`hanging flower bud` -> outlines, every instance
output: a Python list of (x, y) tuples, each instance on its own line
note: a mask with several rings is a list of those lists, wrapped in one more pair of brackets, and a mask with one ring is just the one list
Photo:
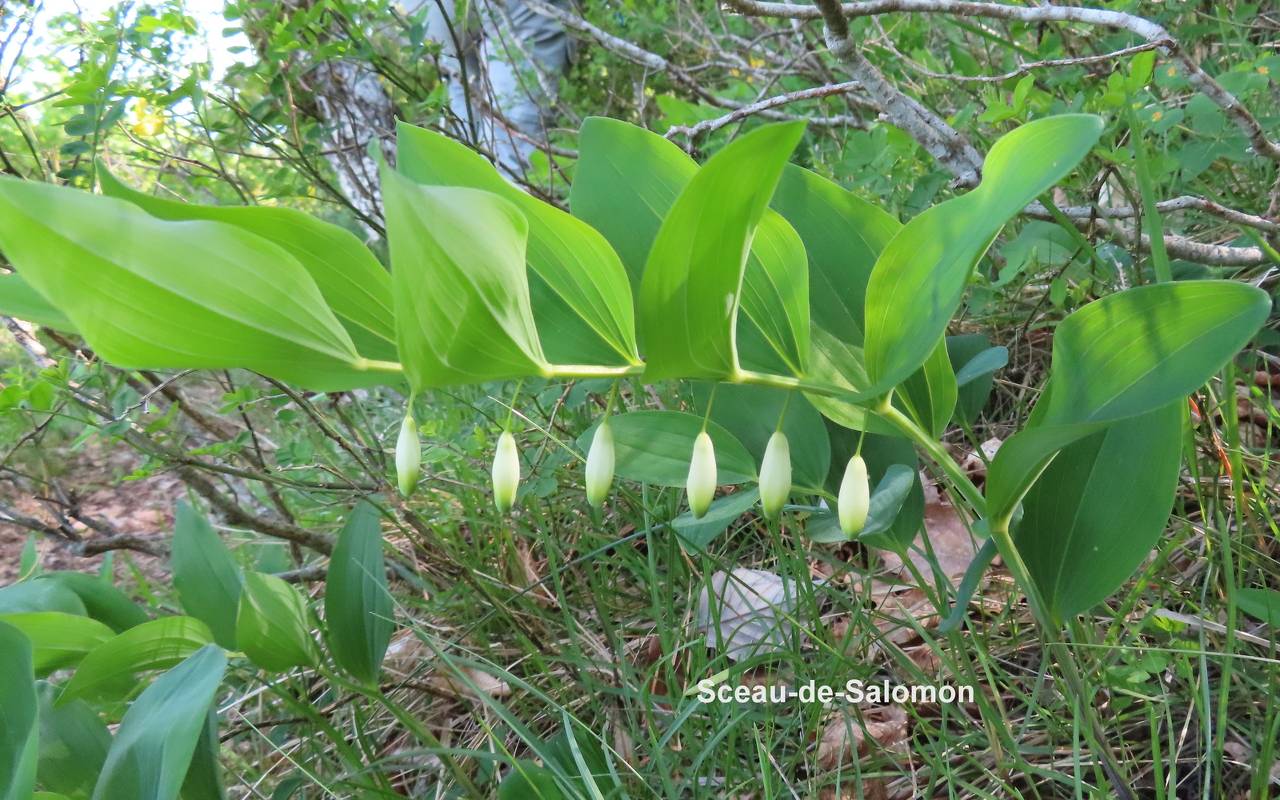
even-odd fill
[(421, 452), (417, 426), (410, 409), (404, 417), (397, 441), (395, 455), (397, 482), (401, 495), (407, 498), (412, 494), (419, 479), (420, 471)]
[(586, 493), (589, 504), (594, 507), (601, 507), (609, 492), (613, 478), (615, 465), (615, 455), (614, 442), (609, 419), (607, 415), (597, 428), (589, 450), (586, 465)]
[(706, 431), (702, 431), (695, 440), (686, 486), (690, 510), (695, 518), (700, 518), (705, 515), (713, 498), (717, 482), (716, 466), (714, 446), (710, 436)]
[(866, 463), (860, 455), (854, 455), (849, 461), (841, 483), (837, 501), (840, 526), (847, 535), (856, 535), (865, 527), (870, 505), (870, 490)]
[(759, 478), (759, 490), (765, 516), (770, 519), (776, 519), (789, 497), (792, 485), (790, 456), (788, 439), (782, 431), (775, 431), (769, 440), (763, 458)]
[(498, 439), (492, 469), (492, 477), (495, 505), (499, 511), (504, 513), (510, 510), (514, 505), (520, 478), (520, 465), (519, 456), (514, 438), (510, 431), (504, 431)]

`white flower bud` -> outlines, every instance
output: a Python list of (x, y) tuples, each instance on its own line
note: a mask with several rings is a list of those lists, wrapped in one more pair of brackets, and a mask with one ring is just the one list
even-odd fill
[(420, 476), (421, 452), (417, 426), (410, 410), (405, 416), (397, 440), (395, 455), (395, 461), (398, 487), (401, 495), (407, 498), (413, 493)]
[(613, 435), (607, 415), (597, 428), (589, 450), (586, 465), (586, 493), (589, 504), (597, 508), (602, 506), (610, 490), (615, 468), (615, 453)]
[(866, 463), (860, 455), (854, 455), (849, 461), (841, 483), (837, 503), (837, 509), (841, 529), (849, 536), (855, 535), (862, 531), (866, 523), (870, 506), (870, 490)]
[(515, 440), (510, 431), (504, 431), (498, 439), (492, 469), (492, 479), (495, 505), (499, 511), (505, 513), (514, 506), (520, 479), (520, 462)]
[(714, 446), (711, 438), (706, 431), (702, 431), (695, 440), (686, 486), (690, 510), (695, 518), (700, 518), (705, 515), (714, 496), (717, 483), (717, 476)]
[(763, 458), (759, 478), (759, 489), (764, 515), (770, 519), (776, 519), (790, 495), (792, 486), (790, 454), (788, 439), (782, 431), (775, 431), (769, 440)]

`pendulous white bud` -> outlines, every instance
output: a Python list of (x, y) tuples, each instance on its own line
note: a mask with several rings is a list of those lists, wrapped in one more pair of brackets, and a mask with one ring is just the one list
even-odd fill
[(852, 536), (861, 532), (866, 523), (870, 506), (870, 490), (866, 463), (860, 455), (854, 455), (849, 461), (842, 480), (837, 500), (837, 508), (840, 525), (845, 534)]
[(598, 508), (602, 506), (609, 493), (613, 479), (615, 466), (615, 453), (613, 435), (607, 415), (597, 428), (589, 450), (586, 465), (586, 493), (589, 504)]
[(695, 518), (700, 518), (705, 515), (713, 499), (717, 482), (717, 474), (714, 447), (711, 437), (703, 430), (696, 439), (694, 444), (686, 486), (690, 510)]
[(498, 440), (491, 472), (495, 505), (499, 511), (505, 513), (514, 506), (520, 479), (520, 462), (515, 440), (510, 431), (503, 431)]
[(776, 519), (790, 496), (792, 486), (791, 465), (788, 439), (782, 431), (776, 431), (769, 439), (763, 458), (759, 478), (759, 489), (764, 515), (770, 519)]
[(395, 461), (398, 487), (402, 496), (407, 498), (413, 493), (420, 476), (421, 453), (417, 425), (410, 410), (405, 416), (397, 440), (395, 455)]

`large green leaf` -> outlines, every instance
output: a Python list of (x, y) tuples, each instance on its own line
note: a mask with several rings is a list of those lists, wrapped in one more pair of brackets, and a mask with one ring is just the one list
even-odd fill
[(682, 191), (662, 223), (647, 260), (641, 283), (639, 306), (647, 366), (646, 375), (651, 378), (686, 377), (726, 378), (739, 372), (735, 327), (742, 294), (743, 276), (752, 237), (772, 195), (785, 162), (803, 133), (803, 123), (785, 123), (761, 127), (732, 142), (708, 161)]
[[(668, 487), (684, 487), (687, 480), (694, 440), (702, 429), (703, 417), (676, 411), (638, 411), (630, 413), (615, 415), (610, 418), (615, 444), (615, 472), (621, 478)], [(735, 436), (718, 424), (711, 422), (706, 426), (715, 447), (718, 485), (738, 484), (756, 480), (755, 460)], [(578, 446), (585, 452), (589, 449), (595, 430), (594, 426), (579, 437)]]
[(1236, 600), (1240, 609), (1249, 615), (1268, 624), (1271, 628), (1280, 630), (1280, 592), (1273, 589), (1254, 587), (1236, 589)]
[(876, 261), (883, 249), (903, 226), (889, 214), (854, 195), (837, 184), (801, 167), (789, 164), (784, 170), (771, 204), (794, 228), (801, 238), (808, 257), (810, 277), (809, 298), (813, 323), (847, 343), (859, 345), (863, 342), (864, 309), (867, 284)]
[(1024, 430), (1003, 443), (988, 474), (988, 512), (993, 519), (1006, 517), (1058, 450), (1117, 421), (1154, 411), (1188, 395), (1215, 374), (1257, 331), (1270, 309), (1270, 299), (1263, 291), (1232, 281), (1188, 281), (1150, 285), (1110, 295), (1078, 310), (1060, 324), (1054, 336), (1051, 377)]
[(1140, 566), (1166, 527), (1180, 471), (1184, 403), (1178, 400), (1164, 407), (1118, 423), (1067, 446), (1054, 459), (1023, 500), (1024, 513), (1015, 533), (1015, 542), (1050, 613), (1060, 619), (1084, 611), (1113, 592)]
[(32, 794), (36, 772), (39, 731), (38, 724), (38, 701), (33, 668), (33, 657), (31, 643), (23, 632), (0, 621), (0, 800), (28, 800)]
[(161, 221), (127, 202), (42, 183), (0, 177), (0, 248), (31, 286), (61, 310), (103, 358), (125, 368), (246, 368), (317, 390), (344, 389), (377, 381), (306, 271), (285, 249), (239, 228), (215, 221)]
[(76, 333), (75, 325), (57, 308), (32, 287), (16, 272), (0, 274), (0, 315), (13, 317), (70, 333)]
[(237, 621), (237, 641), (240, 648), (256, 665), (270, 671), (283, 671), (299, 666), (311, 666), (318, 662), (318, 651), (311, 633), (311, 625), (306, 601), (294, 586), (275, 576), (249, 571), (244, 577)]
[(1270, 297), (1260, 289), (1234, 281), (1186, 281), (1145, 286), (1114, 294), (1079, 309), (1060, 324), (1054, 334), (1052, 360), (1053, 390), (1038, 403), (1031, 421), (1044, 425), (1116, 420), (1138, 415), (1190, 394), (1227, 362), (1256, 333), (1271, 309)]
[(34, 669), (37, 675), (45, 675), (53, 671), (77, 664), (91, 651), (114, 636), (114, 631), (103, 623), (89, 617), (53, 611), (43, 612), (30, 612), (0, 615), (0, 620), (22, 631), (32, 643)]
[[(767, 444), (785, 407), (782, 430), (788, 437), (792, 462), (793, 483), (801, 490), (821, 490), (828, 474), (830, 463), (830, 446), (826, 428), (821, 416), (805, 398), (785, 390), (747, 385), (721, 384), (715, 388), (710, 417), (737, 438), (753, 457), (757, 466), (761, 463)], [(695, 387), (695, 411), (704, 414), (712, 386), (698, 383)]]
[[(580, 155), (569, 200), (574, 214), (602, 232), (619, 254), (635, 286), (639, 288), (650, 251), (665, 217), (699, 170), (697, 164), (675, 144), (643, 128), (608, 118), (592, 117), (585, 120), (580, 133)], [(746, 318), (738, 318), (737, 342), (742, 364), (753, 369), (802, 371), (807, 356), (808, 310), (805, 303), (808, 274), (801, 240), (780, 215), (766, 209), (755, 232), (742, 283), (741, 306)]]
[(174, 585), (186, 613), (206, 623), (219, 644), (228, 649), (236, 648), (236, 617), (242, 585), (241, 572), (231, 554), (206, 518), (186, 501), (180, 501), (176, 506), (174, 535), (171, 551), (171, 565)]
[(491, 192), (515, 204), (527, 218), (529, 285), (534, 317), (547, 358), (556, 364), (638, 364), (631, 285), (621, 261), (606, 239), (589, 225), (563, 211), (518, 189), (515, 185), (504, 179), (484, 157), (457, 141), (439, 133), (402, 123), (397, 126), (397, 171), (424, 185), (471, 187)]
[(394, 604), (387, 585), (379, 513), (371, 503), (361, 502), (352, 512), (339, 536), (331, 558), (326, 584), (325, 603), (325, 619), (331, 652), (338, 665), (366, 684), (376, 684), (394, 628)]
[(933, 352), (957, 308), (974, 267), (1008, 220), (1067, 174), (1087, 154), (1102, 132), (1103, 122), (1095, 116), (1074, 114), (1044, 118), (1024, 125), (998, 139), (986, 157), (981, 184), (971, 192), (932, 207), (907, 223), (881, 253), (867, 286), (865, 340), (867, 372), (878, 390), (888, 390), (912, 374)]
[(149, 619), (144, 610), (103, 577), (70, 571), (56, 571), (38, 576), (34, 581), (53, 583), (74, 592), (81, 600), (85, 608), (85, 614), (107, 625), (118, 633), (145, 622)]
[(514, 204), (490, 192), (469, 188), (421, 186), (384, 166), (382, 182), (392, 266), (398, 342), (404, 369), (414, 390), (548, 373), (550, 368), (542, 351), (532, 314), (525, 261), (525, 248), (528, 226), (524, 215)]
[(57, 700), (59, 705), (81, 698), (118, 697), (132, 687), (135, 673), (169, 668), (185, 659), (213, 640), (212, 633), (204, 623), (192, 617), (172, 616), (157, 619), (137, 626), (117, 635), (87, 654)]
[(111, 737), (105, 724), (96, 712), (84, 701), (77, 700), (61, 705), (54, 704), (58, 689), (50, 684), (42, 683), (39, 690), (40, 704), (40, 738), (37, 775), (40, 784), (46, 788), (71, 796), (85, 796), (92, 790), (111, 744)]
[(672, 528), (683, 544), (689, 549), (700, 552), (705, 551), (707, 545), (715, 538), (723, 533), (732, 523), (759, 503), (760, 499), (758, 488), (754, 488), (740, 490), (714, 500), (701, 518), (694, 517), (691, 511), (686, 511), (671, 522)]
[(94, 791), (93, 800), (176, 800), (181, 789), (199, 739), (206, 726), (208, 712), (226, 668), (226, 657), (217, 645), (207, 645), (161, 676), (134, 701), (122, 720)]
[(83, 601), (71, 588), (58, 582), (29, 579), (0, 588), (0, 614), (46, 611), (56, 611), (77, 615), (87, 615), (87, 610)]
[(367, 247), (351, 232), (296, 209), (266, 206), (217, 206), (192, 204), (151, 196), (127, 186), (100, 164), (97, 172), (103, 194), (129, 201), (155, 217), (167, 220), (212, 220), (232, 225), (261, 237), (283, 248), (309, 273), (327, 304), (348, 332), (361, 355), (371, 359), (396, 360), (393, 316), (389, 275)]

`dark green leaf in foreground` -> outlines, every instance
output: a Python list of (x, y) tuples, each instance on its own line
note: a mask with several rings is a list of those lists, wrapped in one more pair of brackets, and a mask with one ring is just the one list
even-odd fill
[(1272, 306), (1266, 293), (1245, 284), (1228, 281), (1189, 281), (1157, 284), (1128, 290), (1092, 302), (1063, 320), (1055, 333), (1050, 379), (1025, 428), (1003, 444), (988, 474), (988, 512), (994, 520), (1010, 515), (1019, 499), (1058, 450), (1116, 421), (1148, 413), (1183, 398), (1212, 377), (1258, 330)]
[(38, 701), (33, 668), (31, 645), (26, 636), (13, 626), (0, 622), (0, 800), (26, 800), (31, 796), (36, 772), (38, 740)]
[(907, 223), (881, 253), (867, 285), (865, 339), (867, 372), (878, 391), (892, 388), (913, 373), (934, 351), (956, 311), (975, 265), (1010, 218), (1068, 174), (1092, 148), (1103, 128), (1102, 120), (1092, 115), (1072, 114), (1039, 119), (1021, 126), (997, 140), (985, 159), (981, 184), (972, 191), (928, 209)]
[(36, 578), (36, 582), (47, 582), (59, 585), (75, 593), (83, 603), (87, 615), (107, 625), (118, 633), (145, 622), (149, 619), (145, 611), (105, 578), (72, 571), (58, 571), (44, 574)]
[(759, 489), (753, 486), (719, 498), (712, 502), (704, 516), (696, 519), (691, 512), (684, 512), (672, 522), (672, 527), (682, 542), (689, 549), (696, 551), (703, 551), (709, 543), (730, 527), (734, 521), (753, 508), (759, 501)]
[(0, 588), (0, 614), (20, 613), (42, 611), (57, 611), (69, 614), (87, 615), (86, 607), (78, 595), (68, 587), (57, 582), (28, 579)]
[(41, 683), (39, 692), (40, 702), (40, 740), (37, 774), (41, 786), (72, 796), (83, 796), (92, 791), (111, 744), (111, 737), (105, 724), (96, 712), (81, 699), (55, 706), (55, 699), (59, 688), (47, 683)]
[(382, 183), (390, 245), (399, 350), (405, 373), (415, 391), (434, 387), (545, 374), (549, 370), (533, 319), (525, 261), (528, 224), (523, 213), (514, 204), (490, 192), (469, 188), (422, 186), (384, 166)]
[(0, 249), (31, 286), (63, 312), (100, 356), (124, 368), (247, 368), (316, 390), (336, 390), (376, 382), (306, 270), (285, 249), (232, 225), (206, 221), (161, 221), (127, 202), (42, 183), (0, 177)]
[(1085, 610), (1104, 599), (1129, 578), (1149, 554), (1164, 531), (1174, 499), (1181, 462), (1182, 432), (1185, 403), (1176, 401), (1158, 410), (1115, 424), (1066, 446), (1054, 459), (1023, 500), (1024, 513), (1015, 533), (1015, 543), (1050, 613), (1061, 619)]
[(208, 645), (162, 675), (132, 703), (117, 732), (93, 795), (93, 800), (174, 800), (178, 797), (199, 739), (207, 723), (207, 715), (226, 667), (225, 655), (216, 645)]
[(386, 581), (379, 513), (369, 502), (361, 502), (351, 513), (339, 537), (330, 561), (325, 598), (325, 619), (331, 652), (338, 665), (366, 684), (376, 684), (394, 627), (394, 606)]
[(185, 612), (208, 625), (218, 643), (229, 650), (236, 647), (236, 619), (242, 583), (241, 572), (230, 553), (205, 516), (184, 500), (176, 505), (174, 534), (171, 555), (173, 581)]
[(239, 648), (258, 666), (269, 671), (283, 671), (300, 666), (311, 666), (317, 662), (318, 652), (311, 631), (311, 625), (306, 601), (295, 587), (275, 576), (249, 571), (244, 577), (237, 622), (237, 640)]

